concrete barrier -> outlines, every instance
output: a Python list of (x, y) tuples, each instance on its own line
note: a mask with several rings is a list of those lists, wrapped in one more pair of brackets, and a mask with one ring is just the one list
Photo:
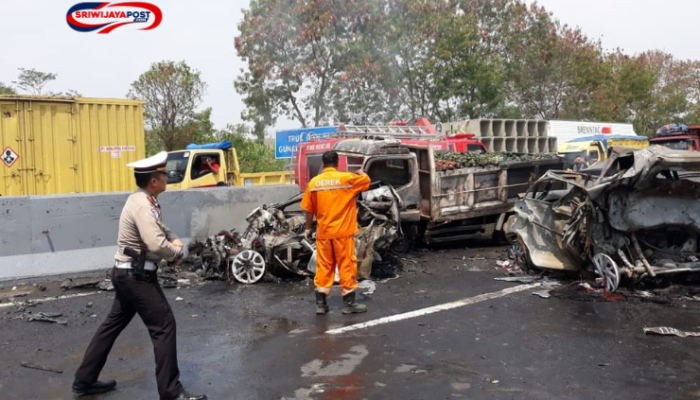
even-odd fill
[[(93, 194), (15, 197), (0, 197), (0, 281), (107, 269), (112, 266), (116, 249), (118, 223), (123, 205), (130, 193), (101, 193)], [(165, 224), (187, 243), (190, 239), (206, 237), (222, 230), (235, 228), (241, 231), (246, 227), (245, 217), (257, 206), (286, 200), (298, 193), (297, 185), (278, 185), (169, 191), (159, 196)]]

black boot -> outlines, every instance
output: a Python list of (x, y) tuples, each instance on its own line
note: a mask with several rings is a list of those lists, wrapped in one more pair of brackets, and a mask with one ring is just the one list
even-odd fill
[(344, 314), (363, 313), (367, 311), (366, 305), (357, 304), (355, 301), (356, 293), (355, 291), (347, 294), (343, 296), (344, 306), (341, 312)]
[(329, 308), (327, 304), (326, 297), (327, 297), (325, 293), (316, 292), (316, 314), (320, 315), (329, 312)]
[(116, 381), (112, 380), (104, 381), (105, 382), (98, 381), (90, 385), (72, 384), (72, 390), (76, 398), (77, 397), (95, 394), (104, 393), (113, 390), (116, 386)]

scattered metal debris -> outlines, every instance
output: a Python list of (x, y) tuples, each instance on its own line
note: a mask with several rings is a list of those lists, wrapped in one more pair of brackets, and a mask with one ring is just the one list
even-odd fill
[(178, 280), (175, 278), (167, 276), (159, 276), (158, 278), (160, 286), (163, 288), (177, 288), (178, 286)]
[(112, 282), (110, 279), (106, 279), (101, 282), (101, 283), (97, 285), (97, 288), (104, 291), (113, 291), (114, 289), (114, 287)]
[(67, 319), (56, 319), (64, 314), (60, 313), (44, 312), (33, 313), (29, 312), (22, 316), (22, 319), (26, 319), (31, 322), (34, 321), (56, 323), (62, 325), (67, 325), (68, 323)]
[(111, 279), (105, 279), (93, 280), (82, 282), (74, 282), (70, 278), (61, 283), (61, 289), (66, 290), (78, 289), (85, 288), (96, 288), (105, 291), (110, 291), (114, 290), (113, 283), (112, 285)]
[(528, 266), (549, 270), (574, 271), (590, 270), (599, 278), (595, 281), (609, 292), (615, 292), (624, 278), (635, 284), (647, 278), (665, 277), (675, 273), (700, 271), (700, 264), (697, 260), (700, 221), (700, 153), (674, 150), (658, 146), (651, 146), (640, 150), (613, 152), (597, 176), (586, 173), (549, 171), (530, 187), (524, 198), (515, 204), (515, 214), (509, 218), (505, 226), (509, 239), (522, 247)]
[(648, 327), (650, 328), (645, 327), (643, 330), (645, 334), (669, 335), (676, 336), (684, 338), (689, 337), (700, 337), (700, 332), (681, 331), (677, 329), (669, 327)]
[(539, 278), (535, 276), (517, 276), (513, 277), (504, 277), (494, 278), (495, 280), (500, 281), (508, 282), (529, 283), (533, 283), (540, 279), (541, 278)]
[(64, 370), (54, 368), (52, 367), (44, 366), (27, 362), (21, 362), (21, 365), (26, 368), (28, 368), (40, 370), (57, 373), (62, 374)]
[(547, 299), (551, 297), (550, 290), (552, 289), (545, 289), (547, 290), (538, 291), (531, 293), (534, 295), (536, 295), (542, 298)]

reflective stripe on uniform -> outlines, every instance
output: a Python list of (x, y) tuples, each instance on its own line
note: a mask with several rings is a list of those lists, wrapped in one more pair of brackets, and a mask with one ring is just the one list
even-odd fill
[(311, 192), (323, 191), (332, 190), (344, 189), (348, 189), (352, 188), (352, 185), (346, 185), (346, 186), (326, 187), (311, 189)]

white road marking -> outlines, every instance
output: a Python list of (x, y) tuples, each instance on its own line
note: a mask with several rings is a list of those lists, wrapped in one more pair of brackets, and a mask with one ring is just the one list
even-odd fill
[(527, 290), (541, 286), (540, 282), (532, 284), (528, 284), (507, 288), (500, 291), (483, 294), (453, 302), (421, 309), (391, 316), (381, 318), (357, 324), (347, 326), (326, 331), (325, 333), (333, 335), (340, 334), (356, 330), (365, 329), (370, 327), (408, 319), (448, 310), (489, 300), (506, 296), (510, 294)]
[(365, 345), (358, 345), (351, 348), (348, 353), (340, 355), (340, 360), (330, 361), (317, 359), (306, 364), (301, 367), (302, 377), (334, 377), (350, 375), (362, 362), (365, 357), (370, 354)]
[(102, 293), (100, 290), (96, 292), (92, 292), (80, 293), (68, 295), (53, 297), (49, 297), (45, 298), (28, 300), (24, 302), (20, 302), (0, 303), (0, 308), (5, 308), (15, 306), (20, 306), (26, 304), (34, 304), (47, 302), (72, 298), (89, 296), (94, 295)]

